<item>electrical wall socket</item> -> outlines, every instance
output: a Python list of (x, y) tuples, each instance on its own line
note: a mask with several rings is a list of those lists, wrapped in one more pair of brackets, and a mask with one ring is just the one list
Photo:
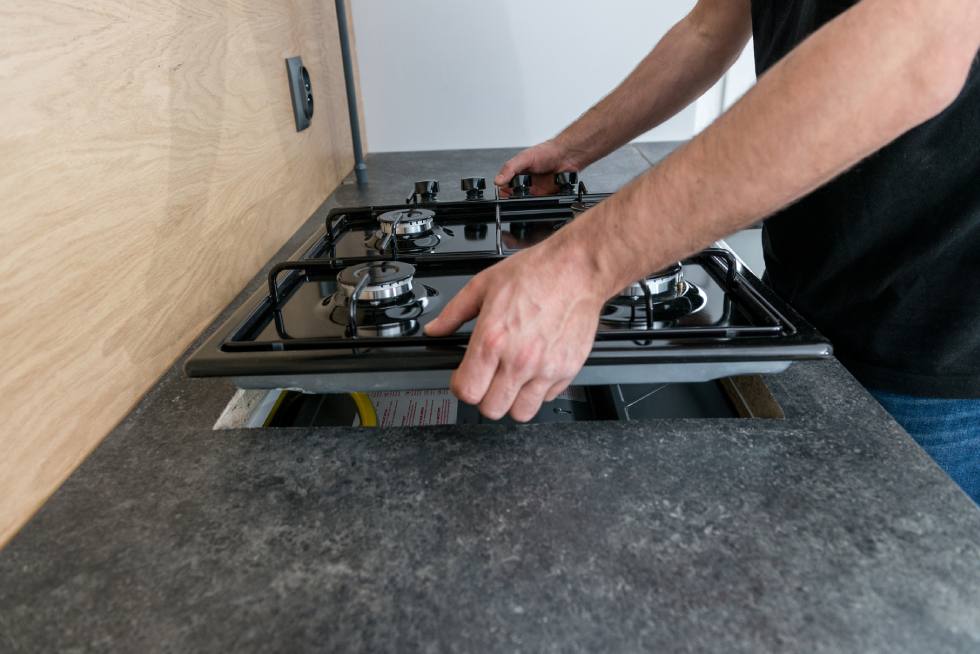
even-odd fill
[(286, 65), (293, 110), (297, 131), (301, 131), (309, 127), (314, 111), (314, 105), (310, 77), (307, 69), (303, 65), (301, 57), (297, 56), (286, 59)]

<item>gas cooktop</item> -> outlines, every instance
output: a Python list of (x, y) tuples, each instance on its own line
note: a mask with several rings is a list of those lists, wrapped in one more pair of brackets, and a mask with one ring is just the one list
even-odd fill
[[(452, 337), (427, 337), (422, 329), (474, 274), (518, 251), (540, 242), (608, 195), (590, 194), (573, 172), (556, 176), (557, 195), (530, 196), (530, 176), (516, 175), (504, 197), (480, 178), (464, 178), (459, 186), (467, 199), (443, 203), (437, 181), (419, 181), (405, 204), (333, 209), (322, 230), (309, 239), (291, 260), (276, 263), (269, 273), (267, 287), (257, 292), (190, 357), (185, 368), (190, 377), (228, 376), (241, 388), (289, 388), (315, 393), (442, 388), (462, 358), (474, 323), (466, 323)], [(828, 357), (831, 345), (744, 267), (732, 251), (720, 244), (636, 282), (606, 302), (591, 354), (574, 384), (585, 385), (706, 381), (740, 374), (780, 372), (796, 360)]]

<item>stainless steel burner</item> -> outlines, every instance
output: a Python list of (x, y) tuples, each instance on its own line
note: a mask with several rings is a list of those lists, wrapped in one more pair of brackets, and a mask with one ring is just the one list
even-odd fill
[(707, 296), (703, 290), (694, 283), (680, 281), (678, 293), (669, 292), (656, 296), (652, 294), (649, 299), (642, 295), (638, 297), (619, 295), (613, 298), (605, 305), (600, 316), (600, 321), (605, 324), (618, 327), (656, 329), (667, 327), (680, 319), (700, 312), (707, 305)]
[(619, 297), (642, 298), (646, 296), (647, 290), (656, 300), (683, 295), (687, 285), (683, 278), (683, 269), (681, 263), (677, 263), (644, 279), (633, 283), (619, 293)]
[(389, 252), (396, 256), (435, 252), (442, 239), (442, 231), (436, 227), (429, 231), (414, 235), (395, 236), (376, 231), (365, 240), (365, 246), (379, 252)]
[(344, 326), (347, 337), (362, 336), (394, 337), (415, 334), (420, 328), (420, 318), (438, 305), (439, 292), (424, 284), (414, 284), (413, 279), (416, 267), (400, 261), (386, 261), (365, 263), (343, 269), (337, 277), (337, 290), (321, 304), (332, 323)]
[(405, 295), (412, 291), (415, 267), (407, 263), (395, 261), (385, 261), (360, 264), (343, 269), (337, 276), (338, 286), (348, 298), (372, 302), (387, 300)]
[(431, 210), (418, 208), (407, 208), (386, 212), (378, 217), (381, 230), (385, 235), (407, 236), (419, 234), (430, 231), (433, 225), (435, 213)]

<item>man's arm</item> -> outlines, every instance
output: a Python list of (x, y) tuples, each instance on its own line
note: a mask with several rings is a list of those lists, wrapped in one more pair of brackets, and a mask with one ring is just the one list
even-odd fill
[[(450, 303), (429, 330), (431, 334), (451, 333), (465, 320), (481, 315), (462, 364), (454, 376), (452, 388), (463, 400), (476, 403), (491, 418), (510, 412), (516, 420), (531, 419), (544, 399), (552, 399), (577, 373), (589, 352), (602, 303), (618, 289), (788, 205), (950, 105), (959, 94), (980, 46), (980, 4), (974, 0), (863, 0), (810, 37), (760, 79), (759, 83), (713, 125), (657, 166), (547, 240), (481, 273)], [(555, 294), (556, 280), (562, 280), (562, 292)]]
[(699, 0), (694, 9), (671, 29), (618, 87), (553, 139), (523, 151), (506, 163), (494, 181), (499, 186), (505, 185), (515, 173), (527, 171), (543, 174), (571, 170), (578, 171), (632, 139), (664, 122), (695, 100), (716, 82), (730, 67), (742, 50), (751, 32), (750, 0)]
[[(650, 273), (780, 209), (821, 186), (910, 129), (941, 113), (959, 95), (980, 43), (980, 4), (974, 0), (864, 0), (808, 39), (763, 77), (754, 89), (707, 130), (658, 167), (614, 197), (593, 218), (573, 227), (565, 237), (571, 242), (590, 239), (594, 271), (608, 289)], [(649, 233), (651, 248), (639, 252), (629, 234)]]

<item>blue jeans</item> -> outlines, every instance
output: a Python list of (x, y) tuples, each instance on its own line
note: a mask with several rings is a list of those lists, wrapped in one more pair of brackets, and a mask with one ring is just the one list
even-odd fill
[(936, 462), (976, 503), (980, 504), (980, 399), (944, 399), (916, 397), (872, 390), (872, 394), (895, 419)]

